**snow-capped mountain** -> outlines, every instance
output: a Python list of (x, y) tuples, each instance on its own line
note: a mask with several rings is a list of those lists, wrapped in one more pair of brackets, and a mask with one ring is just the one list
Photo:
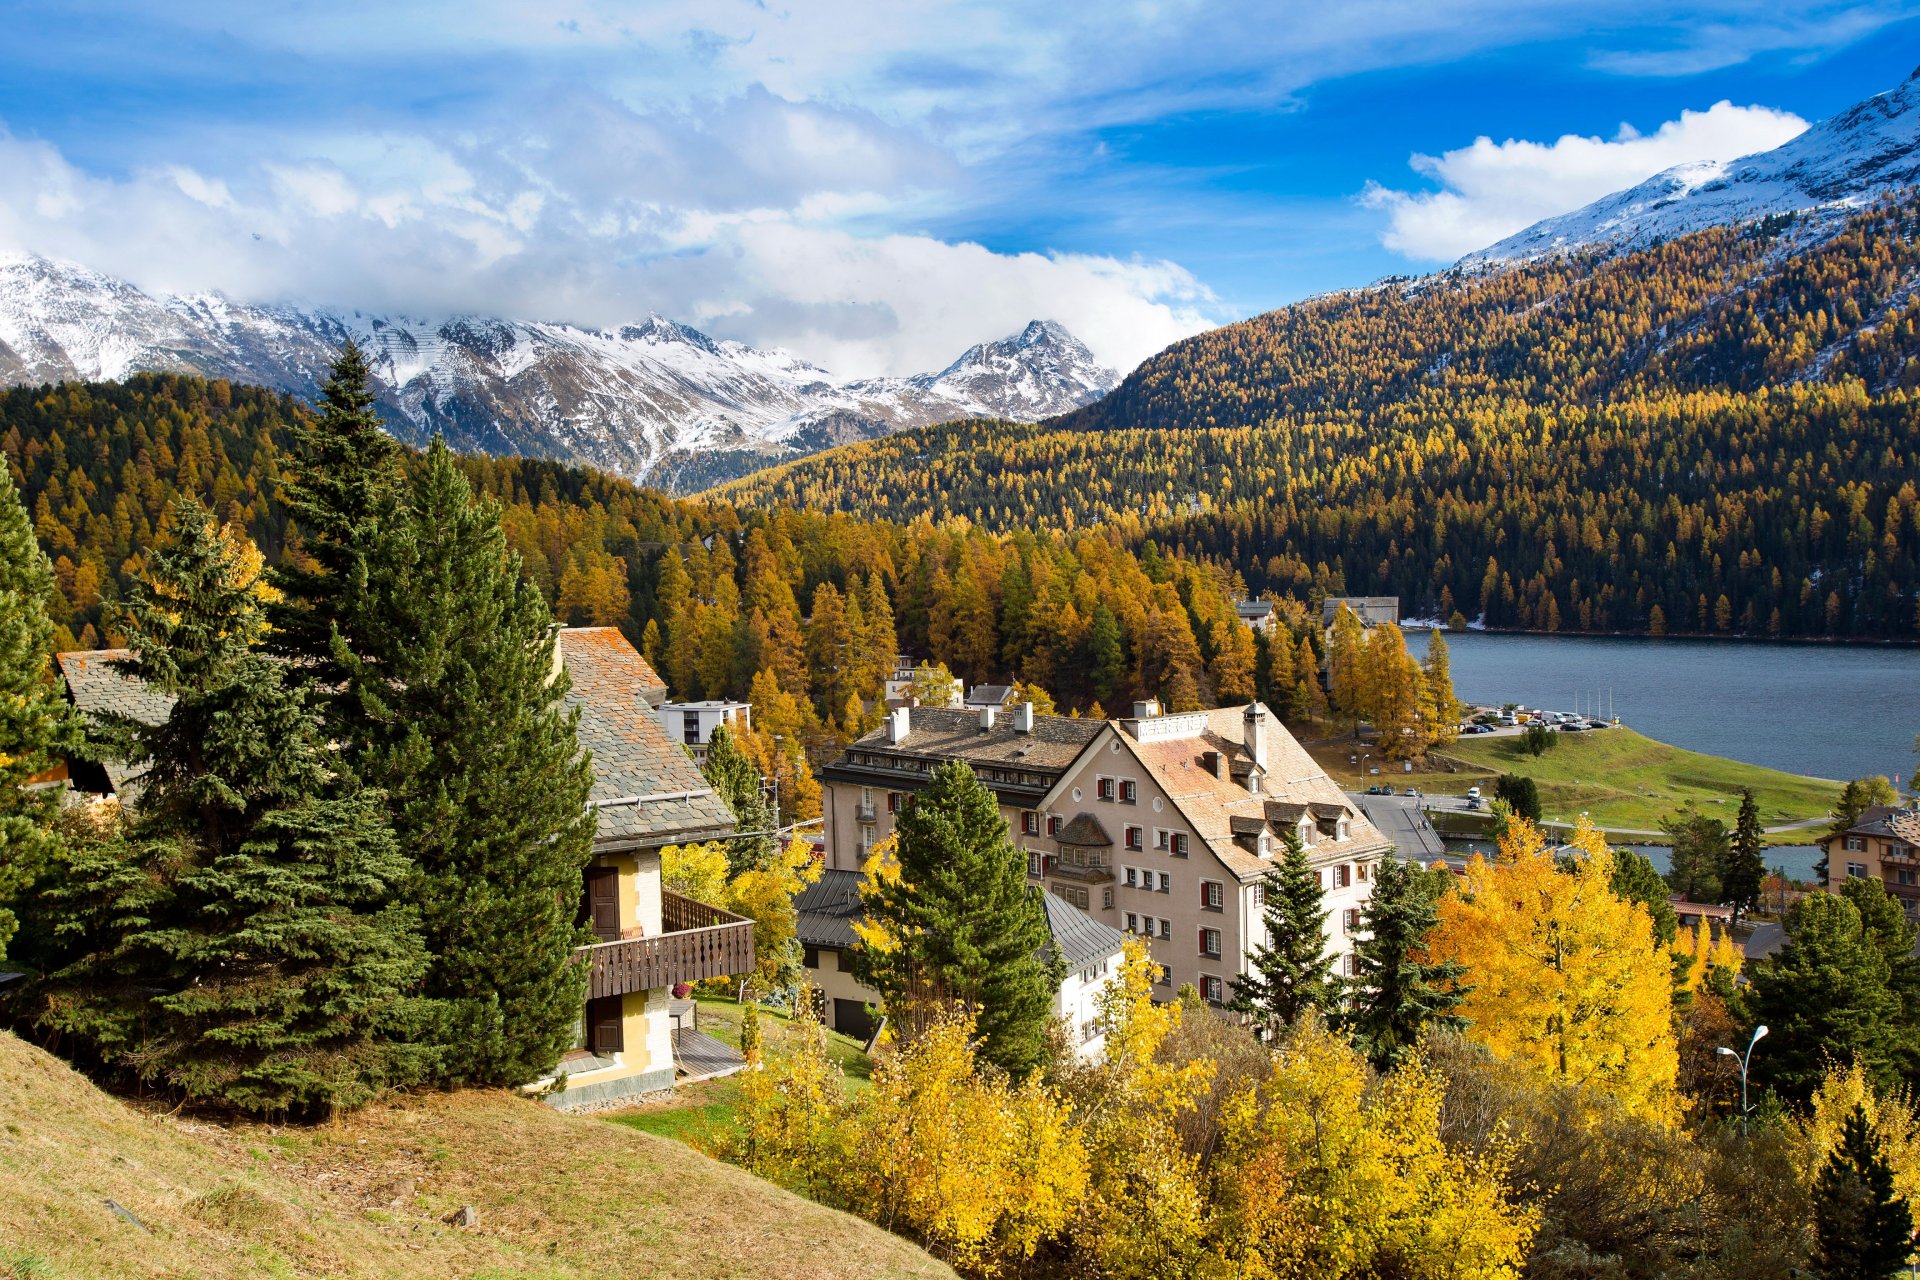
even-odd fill
[(351, 336), (367, 351), (394, 434), (417, 443), (440, 430), (456, 448), (580, 461), (638, 478), (714, 480), (826, 445), (969, 415), (1035, 420), (1085, 405), (1119, 380), (1057, 323), (1035, 320), (1016, 336), (974, 347), (937, 374), (844, 381), (786, 352), (721, 341), (660, 316), (612, 330), (482, 317), (413, 317), (237, 303), (220, 295), (148, 295), (125, 281), (73, 264), (19, 255), (0, 257), (0, 382), (15, 384), (118, 377), (140, 371), (184, 372), (251, 382), (312, 397), (339, 345)]
[(1678, 166), (1572, 212), (1540, 222), (1462, 260), (1467, 267), (1533, 258), (1565, 249), (1605, 244), (1631, 248), (1712, 226), (1806, 211), (1826, 211), (1838, 215), (1869, 202), (1885, 190), (1920, 183), (1920, 70), (1897, 88), (1867, 99), (1811, 127), (1776, 149), (1723, 162), (1711, 161)]

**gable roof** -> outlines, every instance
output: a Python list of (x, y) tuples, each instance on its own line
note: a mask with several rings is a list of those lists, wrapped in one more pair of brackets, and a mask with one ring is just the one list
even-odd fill
[[(1309, 859), (1346, 859), (1384, 852), (1391, 844), (1271, 713), (1266, 713), (1266, 760), (1259, 793), (1248, 791), (1244, 781), (1253, 763), (1245, 744), (1245, 706), (1204, 711), (1204, 726), (1197, 735), (1140, 741), (1115, 724), (1112, 732), (1150, 774), (1171, 803), (1226, 868), (1246, 880), (1270, 870), (1274, 862), (1242, 847), (1234, 837), (1257, 834), (1256, 822), (1292, 826), (1308, 815), (1329, 818), (1347, 814), (1349, 839), (1338, 843), (1320, 842), (1308, 848)], [(1207, 752), (1220, 752), (1228, 766), (1225, 777), (1217, 776), (1201, 759)]]
[[(55, 659), (65, 680), (71, 701), (87, 720), (99, 726), (110, 716), (122, 716), (149, 726), (162, 724), (171, 713), (175, 699), (116, 669), (115, 663), (133, 657), (131, 650), (123, 648), (89, 651), (72, 651), (56, 654)], [(136, 768), (103, 755), (100, 762), (116, 794), (145, 774), (144, 767)]]
[(555, 636), (559, 656), (570, 677), (568, 705), (579, 709), (578, 739), (592, 755), (594, 780), (589, 803), (597, 809), (596, 851), (653, 847), (701, 840), (732, 833), (735, 823), (731, 811), (707, 781), (685, 749), (665, 732), (647, 695), (658, 677), (616, 628), (564, 628)]

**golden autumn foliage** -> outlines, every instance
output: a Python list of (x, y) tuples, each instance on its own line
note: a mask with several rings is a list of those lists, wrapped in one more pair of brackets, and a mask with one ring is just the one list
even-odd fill
[(981, 1065), (974, 1052), (972, 1021), (961, 1016), (938, 1021), (908, 1046), (879, 1060), (869, 1089), (851, 1096), (829, 1060), (816, 1022), (802, 1014), (789, 1037), (794, 1049), (745, 1074), (733, 1157), (757, 1173), (915, 1239), (971, 1276), (992, 1276), (1014, 1267), (1063, 1230), (1087, 1190), (1088, 1162), (1080, 1131), (1069, 1106), (1036, 1078), (1016, 1086)]
[(1913, 1204), (1920, 1204), (1920, 1107), (1907, 1087), (1886, 1091), (1877, 1088), (1858, 1061), (1845, 1068), (1830, 1068), (1812, 1099), (1809, 1113), (1794, 1123), (1796, 1162), (1807, 1185), (1812, 1185), (1823, 1163), (1839, 1143), (1844, 1123), (1856, 1106), (1863, 1108), (1884, 1155), (1893, 1169), (1895, 1191)]
[(1507, 1183), (1512, 1147), (1497, 1141), (1474, 1153), (1451, 1150), (1442, 1139), (1440, 1118), (1446, 1083), (1417, 1056), (1370, 1087), (1365, 1063), (1348, 1044), (1311, 1016), (1298, 1025), (1274, 1056), (1271, 1074), (1256, 1090), (1241, 1094), (1227, 1110), (1217, 1175), (1226, 1212), (1213, 1233), (1222, 1274), (1253, 1280), (1388, 1275), (1415, 1280), (1512, 1280), (1519, 1275), (1539, 1212), (1511, 1203)]
[(1467, 968), (1459, 1013), (1470, 1021), (1466, 1035), (1501, 1057), (1602, 1090), (1641, 1118), (1671, 1123), (1676, 1117), (1677, 1049), (1673, 1026), (1672, 969), (1667, 953), (1656, 946), (1646, 907), (1617, 897), (1610, 888), (1613, 859), (1600, 832), (1583, 820), (1572, 839), (1573, 855), (1562, 867), (1540, 831), (1524, 820), (1515, 820), (1492, 863), (1477, 855), (1440, 904), (1440, 921), (1426, 941), (1428, 959), (1457, 961)]
[(1676, 935), (1672, 950), (1683, 959), (1676, 965), (1675, 979), (1677, 986), (1688, 993), (1698, 993), (1717, 969), (1731, 978), (1739, 974), (1744, 962), (1744, 952), (1728, 930), (1713, 931), (1706, 918), (1701, 917), (1693, 930), (1681, 929)]
[(754, 922), (756, 970), (765, 984), (774, 985), (791, 965), (797, 920), (793, 900), (804, 888), (818, 880), (822, 870), (806, 841), (797, 837), (789, 842), (766, 868), (748, 868), (729, 879), (726, 851), (718, 841), (662, 849), (662, 885), (665, 890), (746, 916)]

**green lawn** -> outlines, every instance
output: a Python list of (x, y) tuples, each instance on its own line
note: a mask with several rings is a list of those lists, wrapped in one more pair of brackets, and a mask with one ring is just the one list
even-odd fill
[[(739, 1091), (737, 1077), (724, 1077), (677, 1088), (671, 1100), (607, 1115), (613, 1123), (685, 1142), (711, 1152), (734, 1127)], [(698, 1025), (701, 1031), (738, 1049), (743, 1008), (733, 998), (699, 998)], [(844, 1071), (850, 1092), (868, 1087), (872, 1064), (861, 1043), (831, 1029), (826, 1034), (828, 1056)], [(775, 1051), (784, 1043), (791, 1019), (783, 1012), (761, 1005), (759, 1019), (764, 1046)]]
[[(1840, 783), (1800, 776), (1673, 747), (1622, 728), (1576, 734), (1555, 734), (1556, 746), (1538, 758), (1528, 755), (1519, 736), (1464, 737), (1445, 750), (1437, 765), (1454, 762), (1456, 772), (1424, 771), (1406, 780), (1432, 792), (1459, 794), (1475, 784), (1487, 788), (1499, 773), (1513, 773), (1534, 778), (1539, 788), (1544, 819), (1570, 823), (1583, 811), (1604, 828), (1654, 830), (1663, 819), (1689, 801), (1732, 826), (1742, 788), (1754, 789), (1764, 827), (1824, 817), (1838, 796)], [(1816, 832), (1812, 830), (1771, 836), (1772, 842), (1806, 843)]]

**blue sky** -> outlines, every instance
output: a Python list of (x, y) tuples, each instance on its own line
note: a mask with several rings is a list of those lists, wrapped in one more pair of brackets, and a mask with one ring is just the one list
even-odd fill
[(75, 259), (157, 290), (219, 289), (249, 300), (297, 300), (428, 315), (460, 310), (608, 325), (656, 310), (730, 338), (790, 348), (840, 374), (914, 373), (1039, 315), (1061, 320), (1119, 366), (1195, 329), (1392, 273), (1416, 272), (1683, 160), (1721, 158), (1778, 144), (1801, 126), (1902, 81), (1920, 62), (1920, 2), (1590, 4), (1371, 0), (1252, 6), (1197, 0), (1055, 5), (854, 0), (823, 4), (475, 0), (454, 4), (0, 1), (0, 248)]

